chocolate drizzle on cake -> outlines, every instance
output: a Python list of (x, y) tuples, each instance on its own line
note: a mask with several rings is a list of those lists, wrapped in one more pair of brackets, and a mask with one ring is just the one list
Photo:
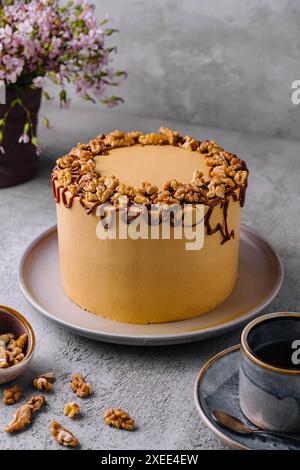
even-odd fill
[(213, 229), (210, 222), (212, 214), (215, 206), (210, 206), (205, 217), (205, 224), (206, 230), (208, 235), (212, 235), (218, 232), (220, 232), (222, 239), (221, 244), (223, 244), (231, 239), (235, 237), (234, 230), (229, 231), (228, 226), (228, 210), (229, 202), (227, 199), (226, 201), (221, 203), (221, 207), (223, 211), (223, 226), (221, 223), (217, 223), (215, 227)]
[[(52, 190), (54, 199), (58, 203), (62, 202), (66, 208), (71, 209), (74, 199), (78, 198), (81, 205), (89, 215), (93, 213), (98, 206), (107, 202), (113, 204), (117, 210), (120, 206), (129, 208), (134, 204), (143, 204), (148, 210), (148, 223), (151, 224), (150, 209), (151, 204), (159, 205), (190, 204), (190, 205), (203, 204), (208, 207), (205, 217), (205, 225), (207, 234), (212, 235), (219, 232), (222, 238), (221, 245), (235, 237), (234, 231), (228, 228), (228, 211), (230, 200), (239, 201), (240, 205), (244, 207), (248, 176), (248, 170), (245, 162), (231, 153), (225, 151), (214, 141), (199, 141), (189, 136), (181, 137), (179, 133), (162, 127), (159, 134), (143, 134), (139, 132), (124, 133), (116, 131), (106, 136), (102, 134), (87, 144), (79, 144), (71, 150), (69, 154), (58, 159), (52, 174)], [(95, 170), (95, 156), (107, 154), (115, 148), (137, 145), (173, 145), (199, 154), (210, 169), (209, 179), (205, 180), (202, 173), (196, 170), (192, 176), (190, 183), (182, 183), (175, 180), (170, 180), (160, 189), (148, 182), (143, 182), (139, 188), (122, 184), (116, 176), (104, 177)], [(213, 227), (211, 221), (212, 215), (216, 206), (221, 206), (223, 221), (218, 223)], [(129, 225), (137, 216), (126, 218)], [(158, 223), (162, 223), (161, 216)]]

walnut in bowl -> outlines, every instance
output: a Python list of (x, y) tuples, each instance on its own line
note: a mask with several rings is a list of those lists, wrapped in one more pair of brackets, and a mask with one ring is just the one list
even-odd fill
[(26, 371), (32, 358), (35, 347), (35, 337), (33, 329), (29, 323), (20, 313), (9, 307), (3, 306), (0, 305), (0, 384), (6, 383), (16, 379), (18, 377)]

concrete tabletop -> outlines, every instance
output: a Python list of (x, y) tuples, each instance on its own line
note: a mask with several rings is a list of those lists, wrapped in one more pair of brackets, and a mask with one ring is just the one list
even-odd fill
[[(16, 405), (8, 407), (0, 403), (0, 433), (1, 449), (54, 449), (58, 447), (49, 432), (49, 423), (53, 418), (69, 427), (79, 439), (83, 449), (222, 449), (228, 448), (213, 436), (198, 416), (193, 399), (193, 385), (199, 369), (208, 358), (225, 348), (239, 342), (240, 329), (206, 341), (171, 347), (129, 347), (106, 344), (83, 338), (64, 330), (44, 318), (29, 305), (23, 297), (17, 284), (17, 267), (22, 252), (32, 239), (55, 222), (55, 209), (50, 190), (49, 175), (55, 159), (79, 141), (86, 141), (100, 133), (115, 130), (157, 130), (161, 125), (173, 127), (182, 133), (194, 135), (201, 139), (212, 138), (247, 161), (251, 174), (243, 221), (266, 237), (282, 256), (285, 268), (285, 279), (281, 292), (264, 313), (275, 311), (297, 311), (300, 303), (300, 269), (298, 251), (300, 244), (299, 217), (300, 198), (299, 183), (299, 142), (187, 125), (162, 119), (148, 119), (122, 114), (121, 110), (77, 109), (62, 111), (49, 107), (43, 110), (50, 118), (54, 127), (49, 131), (41, 130), (40, 137), (44, 145), (39, 175), (32, 181), (16, 187), (0, 190), (0, 217), (1, 225), (0, 248), (0, 304), (8, 305), (24, 314), (33, 325), (37, 338), (36, 352), (30, 371), (16, 382), (23, 387), (26, 398), (33, 392), (30, 382), (36, 374), (54, 370), (57, 379), (54, 392), (47, 395), (47, 408), (37, 416), (32, 426), (19, 435), (7, 435), (3, 430), (4, 425), (10, 420)], [(62, 414), (65, 402), (75, 400), (69, 386), (70, 375), (81, 371), (93, 385), (94, 395), (85, 400), (79, 399), (83, 418), (73, 422)], [(102, 423), (103, 412), (110, 406), (122, 407), (136, 419), (138, 429), (133, 433), (112, 429)]]

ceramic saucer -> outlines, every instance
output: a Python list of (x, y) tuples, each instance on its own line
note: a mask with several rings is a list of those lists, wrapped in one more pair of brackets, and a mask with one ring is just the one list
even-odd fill
[(236, 345), (223, 351), (211, 358), (201, 369), (197, 377), (194, 390), (194, 397), (198, 411), (202, 419), (213, 433), (231, 447), (240, 449), (255, 450), (300, 450), (300, 444), (276, 437), (268, 436), (250, 436), (240, 435), (230, 431), (215, 422), (212, 416), (212, 411), (218, 409), (226, 412), (238, 418), (254, 429), (258, 429), (253, 424), (249, 422), (240, 409), (238, 392), (239, 386), (239, 362), (240, 346)]

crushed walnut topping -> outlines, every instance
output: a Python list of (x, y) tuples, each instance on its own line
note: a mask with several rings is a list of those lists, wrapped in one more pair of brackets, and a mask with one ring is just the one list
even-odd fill
[(41, 391), (51, 391), (53, 388), (53, 384), (55, 379), (54, 374), (53, 372), (49, 372), (41, 375), (37, 378), (34, 379), (33, 382), (34, 387)]
[[(162, 127), (158, 133), (125, 132), (115, 131), (107, 135), (100, 135), (87, 144), (80, 143), (66, 155), (58, 159), (52, 174), (52, 179), (57, 181), (57, 188), (54, 192), (60, 188), (68, 190), (73, 197), (79, 196), (82, 203), (104, 203), (110, 201), (117, 207), (134, 203), (147, 205), (152, 204), (167, 204), (202, 203), (208, 205), (219, 203), (233, 195), (238, 198), (243, 206), (245, 191), (247, 187), (248, 171), (245, 162), (231, 153), (226, 151), (212, 140), (202, 142), (190, 136), (180, 136), (178, 132)], [(196, 169), (189, 182), (185, 183), (173, 180), (166, 182), (162, 189), (149, 182), (144, 182), (138, 187), (122, 184), (115, 175), (103, 176), (95, 169), (95, 156), (108, 154), (111, 149), (122, 147), (128, 147), (134, 145), (168, 145), (177, 146), (192, 152), (204, 160), (209, 170), (209, 178), (205, 179), (202, 173)], [(197, 168), (197, 161), (195, 157), (195, 165)]]
[(73, 392), (77, 394), (77, 396), (81, 398), (85, 398), (91, 395), (92, 389), (91, 384), (85, 382), (83, 377), (82, 374), (73, 374), (71, 381), (71, 388)]
[(135, 427), (135, 423), (128, 413), (118, 408), (111, 408), (106, 411), (103, 418), (105, 423), (110, 426), (125, 430), (132, 431)]
[(0, 368), (7, 368), (19, 364), (25, 357), (28, 340), (28, 336), (26, 333), (17, 338), (11, 333), (7, 333), (0, 335)]
[(9, 388), (5, 388), (3, 391), (3, 403), (6, 405), (10, 405), (14, 404), (21, 399), (22, 395), (22, 391), (20, 387), (18, 385), (14, 385), (14, 386)]
[(5, 426), (4, 431), (8, 433), (18, 432), (21, 431), (30, 425), (33, 414), (39, 411), (42, 407), (44, 405), (45, 399), (42, 395), (37, 395), (39, 396), (34, 396), (25, 404), (16, 409), (14, 414), (13, 419), (9, 424)]
[(79, 441), (78, 440), (72, 433), (57, 422), (53, 421), (51, 424), (50, 431), (51, 429), (51, 434), (56, 440), (59, 444), (68, 447), (75, 447), (79, 445)]
[(70, 418), (73, 418), (79, 414), (80, 414), (80, 409), (79, 405), (74, 402), (70, 402), (72, 403), (67, 403), (64, 410), (64, 414)]

